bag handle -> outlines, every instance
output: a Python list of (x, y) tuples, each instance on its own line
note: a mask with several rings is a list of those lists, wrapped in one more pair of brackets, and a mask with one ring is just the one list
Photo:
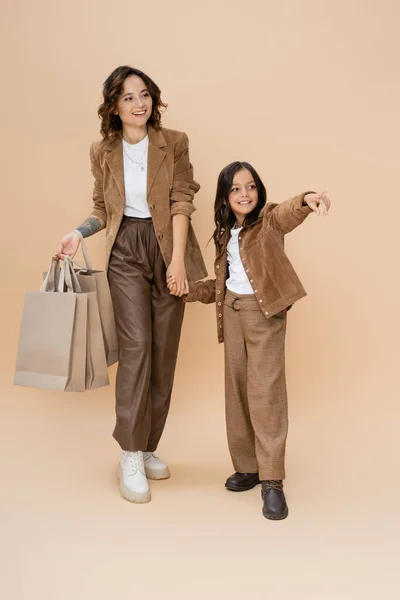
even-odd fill
[[(58, 289), (59, 292), (64, 292), (64, 284), (65, 284), (67, 293), (81, 293), (81, 288), (76, 274), (73, 268), (73, 262), (69, 256), (63, 254), (63, 264), (61, 268), (61, 271)], [(61, 280), (64, 279), (64, 281)]]
[(45, 292), (52, 292), (56, 291), (55, 285), (56, 277), (56, 272), (59, 266), (59, 262), (53, 258), (50, 264), (45, 278), (41, 286), (40, 291)]
[[(74, 230), (74, 231), (78, 236), (80, 240), (81, 247), (83, 258), (84, 258), (85, 268), (88, 271), (92, 271), (92, 264), (90, 259), (87, 245), (85, 239), (82, 234), (79, 230)], [(82, 266), (78, 263), (74, 263), (80, 266)]]
[(89, 256), (88, 247), (86, 242), (84, 238), (82, 236), (81, 240), (81, 244), (82, 252), (87, 271), (92, 271), (93, 269), (91, 261)]
[(46, 292), (54, 292), (65, 293), (64, 290), (65, 286), (67, 293), (81, 293), (81, 288), (75, 272), (73, 268), (73, 264), (71, 259), (68, 255), (63, 255), (63, 259), (61, 264), (57, 290), (55, 285), (56, 279), (56, 273), (59, 266), (59, 261), (52, 259), (46, 276), (39, 291)]

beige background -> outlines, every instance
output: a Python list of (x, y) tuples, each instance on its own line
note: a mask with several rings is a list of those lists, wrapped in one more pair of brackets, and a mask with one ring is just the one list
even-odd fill
[[(147, 2), (107, 1), (2, 0), (2, 172), (1, 449), (1, 595), (8, 600), (104, 600), (131, 597), (189, 599), (208, 598), (282, 598), (316, 600), (398, 597), (397, 562), (399, 533), (398, 356), (399, 335), (398, 196), (400, 5), (394, 0), (182, 1)], [(103, 80), (118, 65), (126, 63), (139, 67), (156, 79), (169, 106), (163, 124), (188, 132), (196, 178), (201, 184), (194, 224), (203, 248), (211, 234), (213, 198), (218, 171), (235, 158), (252, 162), (266, 183), (271, 201), (278, 201), (309, 188), (327, 190), (333, 200), (331, 216), (324, 220), (313, 217), (287, 238), (287, 251), (309, 294), (290, 313), (287, 353), (291, 427), (288, 448), (286, 489), (291, 517), (279, 524), (262, 519), (259, 489), (240, 495), (226, 493), (222, 484), (231, 471), (224, 430), (222, 349), (216, 342), (213, 307), (189, 306), (185, 320), (172, 411), (159, 453), (171, 464), (172, 479), (152, 484), (153, 501), (145, 506), (130, 505), (119, 497), (114, 470), (119, 452), (110, 435), (114, 420), (113, 387), (83, 395), (65, 395), (11, 386), (24, 290), (38, 288), (42, 271), (47, 265), (61, 235), (78, 225), (90, 211), (92, 180), (89, 167), (89, 144), (98, 137), (99, 123), (96, 115)], [(104, 237), (101, 233), (89, 242), (95, 264), (102, 266)], [(204, 251), (208, 266), (212, 268), (212, 245)]]

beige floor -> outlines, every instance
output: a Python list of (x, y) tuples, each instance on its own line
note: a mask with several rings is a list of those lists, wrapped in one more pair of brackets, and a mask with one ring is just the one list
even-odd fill
[(363, 393), (367, 399), (372, 391), (367, 379), (344, 398), (304, 396), (304, 382), (296, 393), (290, 380), (292, 401), (286, 489), (291, 516), (284, 522), (269, 522), (262, 517), (259, 488), (239, 495), (225, 491), (222, 483), (231, 470), (225, 442), (222, 385), (209, 387), (208, 378), (198, 375), (192, 390), (186, 389), (187, 343), (184, 338), (174, 403), (159, 453), (170, 463), (172, 475), (169, 481), (152, 482), (153, 502), (140, 506), (129, 504), (119, 496), (115, 473), (118, 450), (109, 434), (113, 423), (112, 388), (80, 395), (69, 395), (12, 387), (8, 376), (1, 381), (1, 449), (2, 497), (1, 506), (2, 586), (7, 600), (108, 600), (116, 597), (185, 599), (220, 598), (286, 598), (296, 600), (334, 600), (384, 597), (392, 599), (399, 598), (398, 569), (399, 530), (398, 489), (393, 487), (399, 463), (391, 443), (398, 426), (378, 406), (363, 412), (361, 408)]

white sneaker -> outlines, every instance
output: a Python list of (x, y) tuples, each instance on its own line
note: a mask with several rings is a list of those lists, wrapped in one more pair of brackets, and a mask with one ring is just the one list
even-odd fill
[(123, 451), (118, 468), (118, 474), (120, 486), (120, 491), (123, 498), (131, 502), (138, 503), (148, 503), (151, 499), (151, 494), (145, 473), (143, 457), (143, 452), (140, 451), (136, 452)]
[(153, 480), (166, 479), (170, 477), (170, 472), (168, 467), (164, 461), (157, 457), (154, 453), (150, 452), (143, 452), (145, 471), (148, 478)]

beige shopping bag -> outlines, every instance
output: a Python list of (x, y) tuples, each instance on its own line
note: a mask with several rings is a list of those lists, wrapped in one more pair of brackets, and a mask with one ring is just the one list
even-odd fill
[(63, 267), (61, 270), (55, 270), (54, 276), (50, 271), (45, 274), (45, 281), (48, 280), (47, 289), (60, 288), (59, 278), (64, 274), (66, 280), (71, 289), (75, 292), (78, 298), (83, 297), (86, 299), (87, 312), (87, 320), (84, 332), (86, 337), (86, 351), (83, 360), (85, 367), (85, 389), (89, 390), (109, 385), (109, 380), (104, 341), (102, 328), (98, 304), (98, 295), (93, 284), (95, 279), (88, 277), (84, 280), (87, 290), (94, 290), (92, 291), (85, 291), (81, 286), (79, 280), (79, 276), (74, 269), (72, 260), (68, 256), (64, 256)]
[(109, 385), (109, 379), (103, 334), (98, 304), (98, 298), (96, 292), (92, 292), (85, 294), (88, 300), (87, 327), (86, 369), (86, 381), (85, 386), (87, 390), (99, 388)]
[(107, 362), (108, 367), (118, 361), (118, 346), (113, 307), (107, 276), (105, 271), (93, 270), (85, 241), (82, 237), (81, 242), (81, 246), (84, 259), (84, 267), (79, 269), (75, 269), (80, 286), (83, 292), (96, 292), (104, 343)]
[(25, 294), (16, 365), (14, 384), (23, 386), (61, 391), (85, 391), (86, 368), (87, 294), (74, 293), (67, 261), (62, 264), (56, 292), (55, 287), (57, 261), (53, 260), (40, 291), (30, 291)]
[(109, 379), (102, 328), (98, 304), (98, 297), (96, 291), (86, 292), (82, 290), (76, 273), (73, 268), (73, 263), (69, 257), (63, 257), (68, 266), (65, 270), (66, 276), (71, 278), (72, 289), (76, 292), (78, 297), (83, 296), (87, 297), (87, 316), (86, 339), (86, 355), (85, 359), (86, 365), (85, 389), (90, 390), (109, 385)]

